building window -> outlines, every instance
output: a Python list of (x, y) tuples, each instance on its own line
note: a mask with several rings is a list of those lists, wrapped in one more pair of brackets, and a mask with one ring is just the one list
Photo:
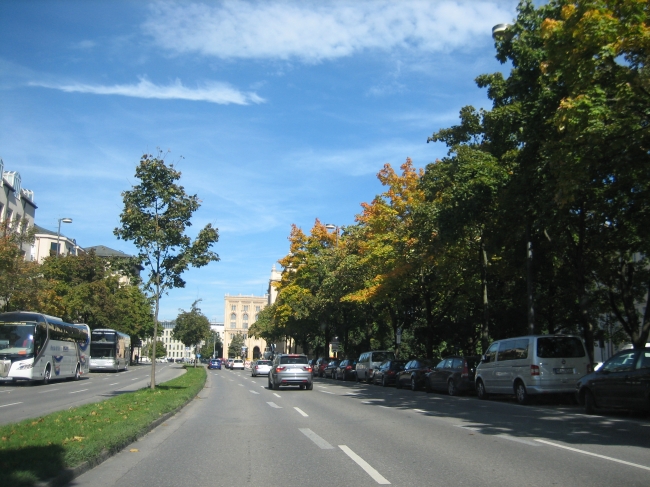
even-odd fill
[(235, 321), (231, 321), (230, 326), (230, 328), (236, 328), (236, 323)]
[(233, 304), (231, 306), (231, 311), (236, 311), (236, 306), (237, 305)]
[(248, 305), (244, 305), (243, 307), (243, 311), (248, 311), (249, 307)]
[(246, 329), (248, 328), (248, 322), (243, 322), (243, 328)]
[(233, 313), (231, 315), (231, 321), (236, 321), (236, 315), (237, 314)]
[(256, 306), (255, 309), (256, 312), (259, 312), (261, 310), (261, 306)]

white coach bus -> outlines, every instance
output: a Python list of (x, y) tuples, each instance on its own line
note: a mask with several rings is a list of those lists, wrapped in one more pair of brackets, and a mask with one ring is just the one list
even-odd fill
[(46, 384), (53, 379), (71, 378), (76, 380), (88, 371), (88, 350), (90, 342), (90, 330), (88, 325), (65, 323), (59, 318), (39, 313), (21, 312), (0, 313), (0, 380), (36, 380)]
[(131, 351), (131, 341), (130, 336), (113, 329), (94, 329), (91, 334), (90, 355), (90, 371), (107, 370), (116, 371), (128, 369)]

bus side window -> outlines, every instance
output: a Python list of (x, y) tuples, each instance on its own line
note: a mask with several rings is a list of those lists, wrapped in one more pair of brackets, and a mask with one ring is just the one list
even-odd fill
[(47, 338), (47, 329), (45, 323), (38, 323), (36, 327), (34, 342), (34, 355), (38, 355), (44, 345)]

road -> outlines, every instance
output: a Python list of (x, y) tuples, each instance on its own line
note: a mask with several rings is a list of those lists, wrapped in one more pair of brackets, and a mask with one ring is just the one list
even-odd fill
[[(54, 381), (47, 385), (32, 384), (24, 382), (14, 384), (0, 382), (0, 424), (6, 424), (40, 416), (64, 409), (88, 403), (101, 401), (116, 395), (137, 390), (147, 386), (150, 382), (151, 365), (131, 366), (128, 371), (114, 372), (92, 372), (77, 381)], [(184, 371), (181, 364), (161, 363), (156, 366), (156, 383), (165, 382), (181, 375)]]
[(251, 378), (250, 372), (221, 371), (210, 371), (206, 387), (189, 406), (144, 437), (94, 469), (75, 479), (70, 485), (78, 487), (104, 487), (126, 485), (178, 486), (183, 485), (240, 485), (372, 486), (381, 485), (416, 486), (517, 486), (626, 487), (650, 485), (650, 417), (636, 415), (586, 416), (577, 408), (555, 404), (523, 407), (509, 400), (480, 401), (473, 397), (455, 397), (316, 378), (313, 392), (294, 389), (268, 390), (266, 377)]

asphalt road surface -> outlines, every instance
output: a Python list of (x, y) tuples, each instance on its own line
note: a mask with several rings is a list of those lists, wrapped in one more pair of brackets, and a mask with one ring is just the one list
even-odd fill
[(511, 400), (480, 401), (473, 397), (457, 397), (316, 378), (313, 392), (296, 389), (268, 390), (266, 377), (252, 378), (248, 370), (242, 372), (210, 370), (205, 390), (180, 413), (99, 466), (74, 480), (70, 485), (78, 487), (101, 487), (131, 485), (182, 486), (355, 486), (397, 485), (402, 486), (517, 486), (626, 487), (650, 485), (650, 418), (640, 415), (586, 416), (576, 407), (557, 403), (521, 407)]
[[(127, 371), (115, 372), (92, 372), (77, 381), (53, 381), (44, 386), (34, 383), (20, 382), (16, 383), (0, 382), (0, 425), (37, 417), (57, 411), (93, 402), (98, 402), (122, 393), (134, 391), (146, 387), (150, 384), (150, 377), (151, 367), (149, 363), (131, 367)], [(182, 364), (160, 363), (156, 367), (156, 383), (165, 382), (181, 375), (184, 371)]]

